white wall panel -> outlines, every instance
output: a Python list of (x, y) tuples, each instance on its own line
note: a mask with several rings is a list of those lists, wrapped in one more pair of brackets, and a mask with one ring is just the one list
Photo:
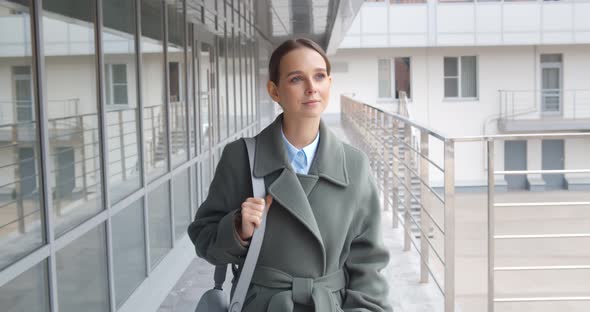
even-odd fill
[(380, 3), (376, 3), (376, 5), (368, 6), (362, 8), (360, 14), (362, 14), (361, 21), (362, 33), (387, 33), (387, 7)]
[(473, 32), (475, 28), (474, 15), (474, 10), (473, 5), (450, 5), (446, 6), (440, 5), (437, 8), (437, 29), (438, 33), (458, 33)]
[(428, 23), (427, 6), (405, 6), (401, 5), (396, 7), (392, 7), (389, 11), (389, 33), (422, 33), (424, 34), (428, 32), (427, 27)]

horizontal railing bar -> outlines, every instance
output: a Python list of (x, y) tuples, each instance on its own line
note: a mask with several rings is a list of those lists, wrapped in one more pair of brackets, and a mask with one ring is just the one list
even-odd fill
[(413, 193), (407, 186), (405, 183), (401, 183), (401, 178), (397, 174), (393, 173), (394, 175), (403, 186), (410, 194), (416, 201), (420, 206), (422, 210), (424, 210), (428, 216), (432, 221), (440, 232), (444, 235), (445, 233), (441, 226), (440, 226), (436, 220), (430, 213), (427, 209), (425, 209), (421, 201), (417, 199), (417, 198)]
[(496, 175), (510, 175), (531, 174), (554, 174), (575, 173), (590, 173), (590, 169), (571, 169), (569, 170), (521, 170), (499, 171), (494, 171), (495, 176)]
[(1, 230), (8, 226), (18, 222), (21, 220), (23, 220), (28, 217), (34, 214), (39, 213), (40, 215), (41, 211), (42, 210), (38, 209), (32, 212), (25, 215), (21, 218), (18, 218), (11, 221), (11, 222), (0, 225), (0, 230)]
[[(410, 167), (409, 170), (411, 170), (414, 177), (418, 178), (422, 185), (423, 185), (443, 204), (445, 203), (444, 199), (427, 183), (423, 180), (422, 179), (420, 175), (412, 169)], [(397, 159), (398, 159), (398, 162), (402, 164), (405, 168), (408, 168), (404, 161), (399, 160), (395, 155), (392, 156)], [(392, 171), (395, 176), (396, 174), (393, 169), (393, 167), (388, 164), (388, 168)]]
[(569, 133), (535, 133), (513, 134), (497, 135), (475, 136), (471, 136), (457, 137), (447, 138), (447, 140), (452, 140), (456, 142), (475, 142), (491, 140), (511, 141), (514, 140), (541, 139), (557, 139), (580, 138), (590, 138), (590, 133), (575, 133), (571, 132)]
[(386, 115), (388, 115), (400, 120), (405, 123), (425, 131), (442, 141), (446, 141), (447, 137), (442, 134), (431, 129), (426, 126), (420, 124), (412, 121), (409, 119), (397, 114), (385, 111), (381, 109), (368, 104), (359, 102), (355, 99), (353, 99), (347, 96), (341, 95), (350, 101), (359, 105), (364, 105), (376, 110)]
[[(409, 215), (409, 216), (411, 220), (416, 226), (419, 230), (421, 234), (421, 237), (426, 238), (426, 240), (429, 245), (432, 249), (439, 260), (444, 266), (445, 264), (445, 262), (439, 254), (434, 246), (430, 240), (429, 241), (428, 235), (425, 234), (422, 228), (417, 222), (411, 214), (410, 212)], [(404, 213), (408, 213), (405, 211), (404, 209)], [(403, 219), (403, 214), (401, 216)]]
[(590, 297), (580, 296), (578, 297), (521, 297), (507, 298), (509, 297), (503, 298), (495, 298), (494, 301), (499, 303), (506, 302), (533, 302), (556, 301), (590, 301)]
[(407, 147), (418, 154), (420, 157), (426, 160), (434, 166), (440, 171), (443, 173), (445, 172), (443, 168), (441, 167), (428, 157), (424, 156), (421, 152), (417, 150), (409, 144), (400, 138), (394, 136), (394, 140), (395, 139), (400, 142)]
[(572, 265), (568, 266), (515, 266), (499, 267), (495, 267), (493, 271), (525, 271), (548, 270), (586, 270), (590, 269), (590, 265)]
[(75, 119), (87, 117), (94, 116), (98, 118), (98, 112), (94, 112), (92, 113), (80, 114), (68, 116), (53, 118), (48, 119), (49, 122), (62, 121), (69, 119)]
[(538, 203), (532, 202), (529, 202), (525, 203), (498, 203), (494, 204), (494, 207), (524, 207), (549, 206), (575, 206), (590, 205), (590, 202), (536, 202)]
[(590, 233), (586, 234), (549, 234), (527, 235), (497, 235), (493, 237), (496, 239), (533, 239), (554, 238), (590, 238)]
[[(445, 295), (445, 294), (442, 287), (439, 283), (432, 271), (428, 263), (427, 263), (418, 247), (414, 241), (414, 239), (410, 239), (410, 242), (414, 247), (416, 251), (420, 256), (421, 261), (425, 264), (427, 269), (435, 282), (436, 285), (443, 296)], [(408, 229), (403, 221), (402, 222), (403, 218), (402, 219), (401, 217), (400, 222), (401, 223), (405, 233), (411, 237), (412, 235), (410, 230)], [(444, 262), (443, 265), (444, 267)]]

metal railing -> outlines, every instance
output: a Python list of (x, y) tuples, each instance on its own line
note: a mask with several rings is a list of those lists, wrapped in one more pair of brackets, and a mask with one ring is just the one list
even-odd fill
[(546, 118), (556, 118), (566, 120), (573, 120), (590, 119), (590, 90), (568, 90), (555, 89), (551, 90), (499, 90), (500, 120), (536, 120)]
[[(74, 169), (75, 176), (56, 178), (52, 187), (56, 213), (61, 216), (63, 206), (71, 201), (73, 190), (62, 191), (62, 186), (73, 185), (81, 198), (87, 200), (93, 194), (98, 182), (96, 181), (99, 159), (98, 132), (98, 118), (96, 113), (78, 114), (78, 101), (71, 101), (52, 113), (53, 118), (49, 118), (48, 126), (50, 145), (54, 148), (51, 153), (54, 163), (52, 174), (57, 177), (63, 165)], [(39, 168), (36, 164), (37, 134), (35, 130), (36, 120), (29, 121), (9, 122), (0, 125), (0, 137), (5, 143), (0, 144), (0, 151), (13, 157), (0, 164), (0, 170), (3, 176), (0, 185), (0, 194), (6, 194), (0, 200), (0, 238), (13, 231), (23, 234), (28, 231), (27, 221), (31, 215), (40, 213), (38, 202)], [(137, 112), (137, 108), (129, 107), (117, 107), (106, 112), (107, 116), (106, 132), (110, 159), (108, 169), (113, 185), (138, 175), (140, 169), (138, 149), (132, 146), (139, 146)], [(152, 134), (146, 138), (146, 151), (146, 166), (154, 166), (159, 153), (166, 151), (165, 121), (161, 105), (144, 107), (144, 131)], [(185, 120), (186, 112), (176, 103), (171, 103), (171, 117), (174, 127), (171, 131), (188, 131)], [(60, 165), (57, 159), (67, 152), (73, 152), (73, 162)], [(28, 148), (32, 150), (32, 157), (19, 157), (21, 148)], [(186, 144), (178, 143), (176, 149), (186, 148)], [(33, 168), (27, 174), (23, 167)], [(168, 155), (159, 155), (162, 159)]]
[[(342, 123), (351, 143), (367, 153), (375, 177), (383, 198), (384, 210), (393, 209), (392, 218), (393, 228), (402, 223), (404, 231), (404, 250), (408, 251), (412, 243), (420, 255), (420, 282), (428, 282), (430, 274), (444, 297), (444, 312), (455, 312), (455, 267), (456, 165), (455, 149), (459, 143), (479, 142), (486, 145), (487, 173), (487, 195), (488, 291), (488, 312), (493, 312), (496, 303), (521, 302), (590, 301), (590, 296), (533, 296), (497, 297), (495, 290), (495, 273), (501, 271), (511, 272), (526, 271), (590, 270), (590, 264), (563, 265), (495, 266), (496, 251), (494, 243), (498, 240), (511, 240), (522, 239), (531, 240), (548, 238), (563, 240), (575, 238), (590, 238), (590, 233), (569, 233), (549, 234), (527, 233), (496, 235), (495, 210), (507, 207), (555, 206), (564, 207), (590, 206), (590, 201), (571, 200), (548, 202), (530, 202), (530, 197), (525, 195), (523, 202), (495, 202), (497, 177), (527, 174), (585, 174), (590, 177), (590, 164), (583, 169), (553, 170), (496, 170), (495, 163), (502, 163), (494, 157), (494, 146), (510, 140), (581, 139), (590, 140), (590, 134), (577, 133), (502, 135), (463, 137), (449, 137), (395, 113), (384, 111), (346, 96), (341, 96)], [(437, 279), (437, 273), (431, 263), (431, 251), (444, 268), (444, 282)], [(413, 239), (414, 234), (420, 235), (419, 246)], [(442, 213), (435, 211), (437, 206), (443, 209)], [(437, 239), (442, 240), (442, 246), (436, 244)]]
[[(412, 243), (421, 257), (420, 281), (424, 283), (429, 282), (429, 274), (433, 276), (433, 280), (445, 298), (445, 311), (450, 312), (454, 311), (455, 301), (455, 281), (454, 202), (455, 198), (454, 167), (454, 142), (441, 134), (399, 115), (383, 111), (345, 96), (341, 96), (341, 107), (343, 125), (353, 144), (368, 154), (373, 172), (383, 197), (384, 209), (392, 208), (393, 228), (401, 223), (404, 229), (404, 250), (408, 251)], [(444, 165), (439, 165), (429, 154), (429, 139), (437, 140), (444, 145)], [(444, 187), (441, 195), (430, 182), (430, 166), (444, 175)], [(435, 277), (439, 274), (429, 264), (431, 250), (444, 268), (444, 280), (440, 281)], [(438, 201), (444, 208), (442, 220), (438, 220), (433, 212), (431, 199)], [(435, 230), (443, 238), (443, 245), (438, 248), (433, 240)], [(412, 228), (416, 229), (420, 238), (419, 247), (412, 238)]]

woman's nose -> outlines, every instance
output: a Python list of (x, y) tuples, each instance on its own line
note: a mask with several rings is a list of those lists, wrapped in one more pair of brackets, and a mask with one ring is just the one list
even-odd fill
[(317, 89), (315, 85), (312, 81), (309, 81), (307, 84), (305, 92), (307, 96), (313, 94), (317, 92)]

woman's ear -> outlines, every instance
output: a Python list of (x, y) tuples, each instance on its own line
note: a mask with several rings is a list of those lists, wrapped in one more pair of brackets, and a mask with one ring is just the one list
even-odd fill
[(273, 81), (269, 80), (267, 83), (267, 91), (269, 95), (275, 102), (280, 103), (280, 98), (278, 92), (278, 87)]

